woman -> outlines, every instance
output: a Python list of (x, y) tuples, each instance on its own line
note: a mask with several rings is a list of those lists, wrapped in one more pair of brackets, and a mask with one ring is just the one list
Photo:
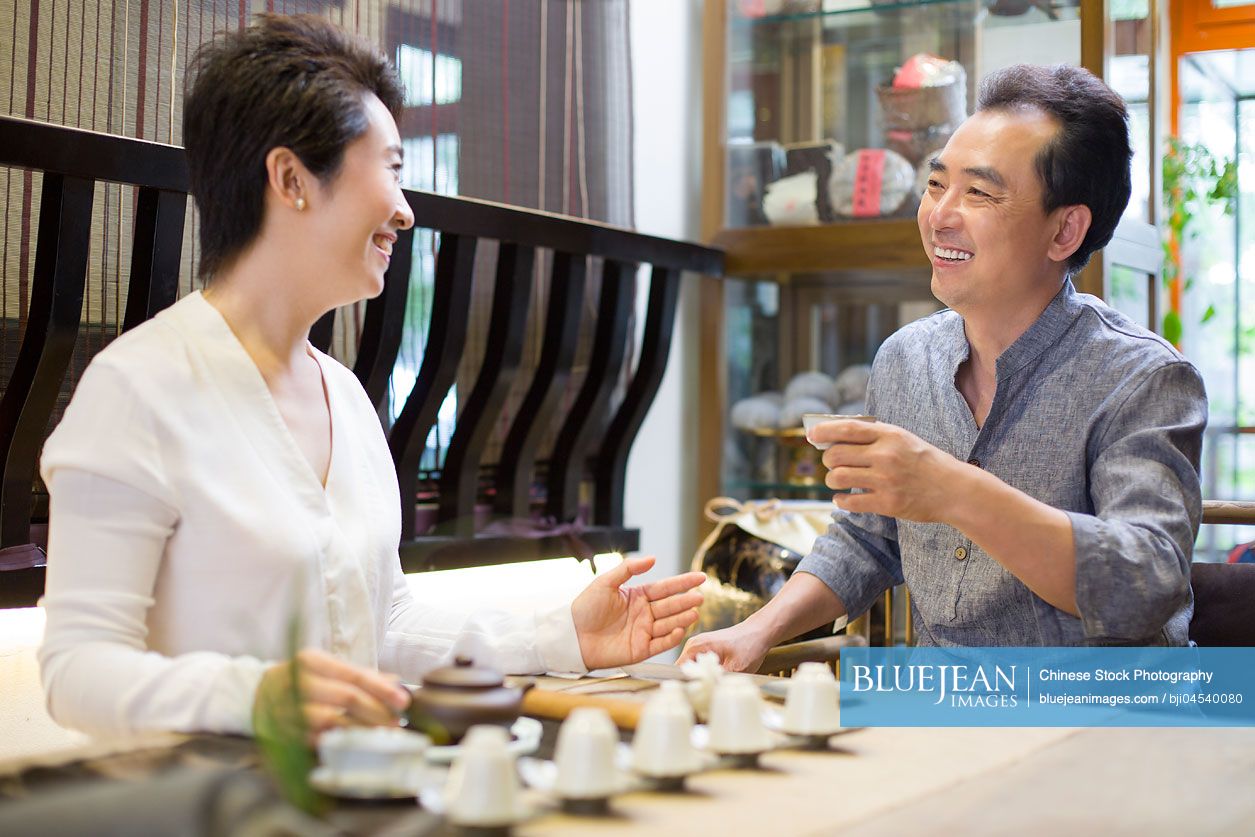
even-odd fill
[(344, 723), (393, 723), (409, 697), (384, 670), (409, 680), (460, 652), (507, 671), (581, 670), (635, 662), (674, 646), (695, 618), (702, 575), (692, 573), (630, 589), (619, 585), (652, 566), (653, 558), (631, 560), (596, 580), (571, 605), (526, 619), (491, 613), (468, 616), (416, 606), (399, 565), (400, 505), (394, 467), (374, 409), (353, 375), (306, 340), (311, 325), (328, 310), (379, 294), (397, 232), (415, 221), (400, 189), (402, 150), (394, 118), (403, 103), (400, 85), (385, 58), (316, 17), (269, 17), (204, 49), (185, 107), (184, 130), (193, 191), (199, 212), (203, 293), (193, 293), (100, 351), (85, 373), (61, 423), (45, 445), (41, 468), (51, 495), (46, 636), (39, 655), (50, 712), (61, 723), (103, 735), (155, 730), (251, 733), (257, 709), (289, 681), (288, 626), (303, 626), (302, 693), (304, 715), (315, 732)]

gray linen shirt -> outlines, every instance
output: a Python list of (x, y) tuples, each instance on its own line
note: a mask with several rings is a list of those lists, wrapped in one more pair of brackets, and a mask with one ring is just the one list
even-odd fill
[(955, 382), (956, 371), (969, 355), (963, 320), (949, 309), (910, 324), (889, 337), (876, 356), (868, 391), (868, 411), (962, 460), (978, 465), (1012, 486), (1069, 514), (1076, 551), (1076, 600), (1081, 619), (1050, 606), (958, 530), (947, 525), (910, 522), (872, 514), (834, 514), (834, 522), (797, 569), (822, 579), (841, 599), (852, 617), (863, 613), (890, 585), (907, 582), (919, 645), (1054, 646), (1085, 644), (1186, 644), (1193, 603), (1188, 567), (1201, 515), (1198, 465), (1207, 412), (1203, 383), (1196, 369), (1168, 344), (1089, 295), (1077, 293), (1069, 280), (1033, 325), (996, 360), (997, 387), (989, 415), (979, 430)]

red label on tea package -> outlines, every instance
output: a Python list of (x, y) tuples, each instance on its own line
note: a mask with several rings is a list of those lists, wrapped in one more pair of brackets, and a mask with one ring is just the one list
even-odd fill
[(855, 174), (852, 204), (854, 217), (877, 217), (881, 215), (881, 196), (886, 152), (882, 149), (865, 149), (859, 151)]

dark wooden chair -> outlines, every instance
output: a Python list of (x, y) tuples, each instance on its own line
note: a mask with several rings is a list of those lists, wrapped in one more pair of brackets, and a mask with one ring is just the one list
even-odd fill
[[(1194, 562), (1191, 566), (1191, 585), (1194, 597), (1194, 611), (1189, 628), (1189, 639), (1200, 646), (1255, 646), (1255, 565)], [(1237, 501), (1204, 501), (1202, 523), (1214, 525), (1255, 525), (1255, 502)]]
[(1255, 647), (1255, 564), (1195, 563), (1191, 565), (1191, 585), (1194, 593), (1195, 609), (1189, 628), (1189, 639), (1201, 646), (1238, 646)]
[[(666, 367), (682, 272), (721, 275), (724, 261), (721, 251), (602, 224), (468, 199), (407, 190), (417, 227), (400, 235), (381, 295), (365, 304), (353, 370), (381, 412), (402, 342), (416, 229), (432, 230), (439, 238), (425, 348), (416, 380), (388, 434), (403, 500), (401, 558), (407, 572), (638, 549), (640, 532), (624, 525), (624, 485), (628, 455)], [(95, 187), (99, 181), (135, 187), (133, 251), (124, 315), (108, 337), (135, 326), (176, 301), (188, 194), (187, 166), (181, 148), (0, 116), (0, 165), (41, 173), (42, 183), (29, 304), (15, 361), (0, 398), (0, 607), (31, 606), (43, 591), (47, 498), (37, 480), (37, 459), (56, 408), (76, 382), (66, 377), (73, 358), (78, 369), (106, 340), (80, 340)], [(483, 361), (470, 381), (464, 371), (477, 255), (489, 243), (497, 249)], [(420, 470), (420, 458), (446, 395), (456, 384), (461, 408), (440, 469)], [(514, 379), (525, 372), (532, 375), (521, 404), (510, 416), (497, 462), (484, 461)], [(645, 323), (636, 363), (631, 367), (636, 274), (643, 264), (651, 267)], [(577, 391), (565, 399), (582, 333), (592, 342)], [(534, 372), (521, 363), (529, 321), (543, 340)], [(543, 310), (533, 291), (538, 250), (546, 253), (548, 298)], [(326, 350), (336, 327), (334, 311), (311, 330), (311, 342)], [(422, 486), (434, 530), (427, 529), (415, 504)], [(474, 522), (487, 507), (497, 523), (490, 535)], [(552, 445), (542, 446), (542, 438), (552, 430)]]
[[(1255, 646), (1255, 564), (1196, 563), (1191, 564), (1191, 585), (1194, 595), (1194, 612), (1189, 629), (1189, 639), (1201, 646)], [(1255, 526), (1255, 503), (1210, 501), (1204, 503), (1203, 523)]]

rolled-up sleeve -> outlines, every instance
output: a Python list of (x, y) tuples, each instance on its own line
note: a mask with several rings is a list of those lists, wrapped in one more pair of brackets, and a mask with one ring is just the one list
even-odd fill
[(817, 539), (810, 554), (799, 563), (796, 571), (814, 575), (826, 584), (841, 600), (850, 618), (856, 618), (868, 610), (872, 604), (885, 590), (903, 582), (895, 518), (873, 514), (850, 514), (838, 510), (834, 514), (832, 523), (826, 533)]
[(1189, 565), (1201, 517), (1199, 462), (1207, 411), (1204, 387), (1197, 370), (1185, 361), (1161, 366), (1136, 383), (1104, 421), (1091, 451), (1089, 491), (1094, 514), (1070, 513), (1076, 557), (1076, 600), (1087, 640), (1097, 642), (1140, 642), (1156, 639), (1170, 619), (1190, 600)]

